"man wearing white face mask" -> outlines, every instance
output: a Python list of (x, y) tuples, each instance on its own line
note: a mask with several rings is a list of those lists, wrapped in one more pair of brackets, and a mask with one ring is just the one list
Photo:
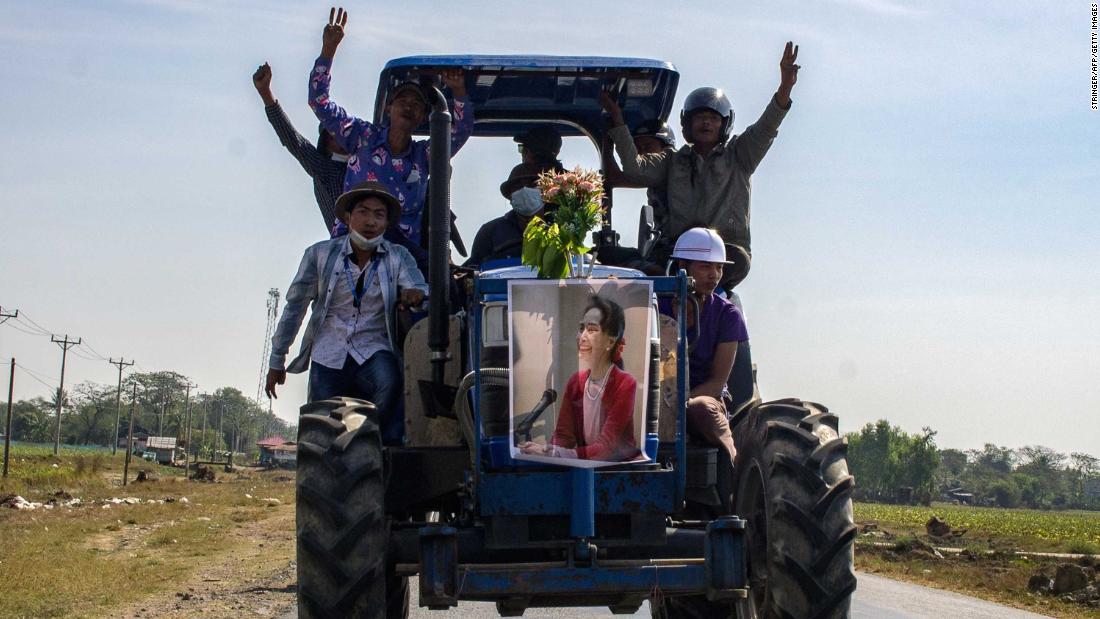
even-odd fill
[(532, 218), (542, 212), (544, 205), (540, 192), (536, 185), (538, 175), (547, 171), (562, 172), (564, 170), (559, 162), (539, 163), (521, 163), (513, 168), (508, 178), (500, 187), (501, 194), (511, 204), (511, 210), (504, 215), (488, 222), (481, 227), (475, 237), (469, 258), (463, 265), (471, 267), (480, 266), (489, 261), (521, 257), (523, 232)]
[[(310, 401), (346, 396), (369, 400), (379, 408), (383, 443), (391, 445), (402, 444), (404, 427), (400, 351), (396, 341), (395, 309), (399, 306), (415, 307), (422, 303), (429, 289), (411, 254), (406, 249), (383, 238), (383, 233), (400, 216), (400, 203), (379, 182), (367, 181), (357, 185), (337, 198), (334, 209), (350, 229), (348, 235), (317, 243), (306, 250), (298, 271), (286, 294), (284, 309), (274, 335), (266, 385), (267, 396), (276, 398), (276, 384), (284, 384), (287, 372), (300, 373), (310, 366)], [(286, 357), (309, 306), (312, 312), (298, 356), (286, 367)]]

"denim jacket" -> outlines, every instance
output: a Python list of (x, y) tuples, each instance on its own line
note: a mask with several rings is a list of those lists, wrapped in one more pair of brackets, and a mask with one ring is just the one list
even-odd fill
[[(273, 337), (269, 367), (278, 370), (286, 369), (289, 373), (301, 373), (308, 368), (314, 339), (325, 320), (334, 286), (339, 283), (337, 264), (350, 250), (348, 236), (343, 236), (317, 243), (306, 249), (299, 268), (285, 295), (285, 305)], [(387, 334), (394, 352), (401, 357), (396, 341), (395, 306), (398, 300), (398, 288), (415, 288), (428, 295), (428, 287), (411, 254), (399, 245), (383, 240), (379, 250), (381, 261), (378, 274), (385, 309)], [(304, 319), (307, 307), (312, 311), (298, 354), (286, 367), (286, 357)]]

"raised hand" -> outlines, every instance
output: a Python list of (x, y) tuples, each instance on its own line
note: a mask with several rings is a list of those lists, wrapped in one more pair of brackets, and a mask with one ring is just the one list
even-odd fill
[(322, 42), (323, 40), (321, 55), (326, 58), (332, 59), (344, 35), (344, 28), (347, 22), (349, 14), (342, 8), (333, 7), (330, 10), (329, 20), (323, 31)]
[(259, 66), (252, 76), (254, 86), (264, 102), (268, 106), (273, 105), (275, 101), (270, 88), (272, 73), (271, 68), (267, 62)]
[(609, 114), (615, 126), (620, 126), (625, 124), (621, 108), (615, 100), (610, 95), (606, 90), (601, 91), (599, 99), (601, 107)]
[(779, 88), (776, 94), (778, 103), (785, 108), (790, 105), (790, 94), (797, 80), (800, 65), (796, 64), (799, 48), (790, 41), (787, 41), (780, 64), (781, 80)]
[(276, 385), (281, 385), (285, 383), (287, 372), (284, 370), (269, 369), (266, 379), (265, 388), (265, 392), (269, 398), (277, 399), (276, 390)]
[(466, 97), (465, 77), (464, 72), (461, 68), (451, 68), (443, 71), (441, 75), (443, 83), (450, 89), (454, 97)]

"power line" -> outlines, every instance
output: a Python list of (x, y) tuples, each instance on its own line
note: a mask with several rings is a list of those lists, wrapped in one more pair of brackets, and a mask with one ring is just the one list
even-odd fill
[(85, 360), (92, 361), (96, 361), (107, 360), (82, 354), (75, 348), (71, 351), (73, 355)]
[(30, 378), (52, 390), (56, 390), (58, 386), (50, 384), (39, 378), (34, 374), (26, 368), (21, 365), (17, 365), (16, 369), (26, 374)]
[(36, 324), (25, 318), (25, 316), (20, 316), (15, 319), (21, 324), (21, 325), (32, 330), (37, 333), (41, 335), (50, 335), (50, 333), (36, 325)]
[[(56, 389), (56, 385), (50, 384), (42, 381), (45, 380), (49, 381), (50, 377), (44, 373), (32, 369), (21, 363), (17, 365), (17, 369), (26, 373), (30, 377), (41, 382), (52, 389)], [(0, 355), (1, 358), (8, 356), (6, 355)], [(10, 362), (4, 362), (4, 364), (8, 364)]]
[(21, 316), (31, 323), (35, 327), (36, 327), (43, 332), (47, 334), (52, 334), (53, 332), (43, 327), (28, 316), (24, 312)]
[(24, 364), (20, 364), (18, 367), (22, 370), (30, 372), (45, 380), (50, 380), (51, 377), (46, 373), (34, 370), (28, 367)]
[(50, 334), (39, 333), (41, 332), (29, 330), (21, 327), (17, 322), (4, 322), (0, 322), (0, 323), (21, 332), (32, 336), (41, 337), (47, 336)]
[(95, 355), (99, 360), (111, 362), (109, 357), (104, 356), (95, 349), (85, 340), (82, 344), (83, 347), (86, 348)]

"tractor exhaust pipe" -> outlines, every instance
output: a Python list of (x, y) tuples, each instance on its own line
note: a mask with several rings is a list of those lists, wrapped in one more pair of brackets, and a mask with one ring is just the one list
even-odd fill
[[(438, 87), (431, 86), (427, 89), (433, 99), (430, 120), (429, 189), (429, 267), (428, 280), (430, 293), (429, 298), (429, 358), (432, 368), (432, 387), (436, 394), (445, 393), (444, 376), (445, 364), (450, 360), (448, 329), (450, 278), (449, 250), (450, 246), (450, 189), (451, 117), (445, 97)], [(439, 409), (435, 406), (427, 405), (428, 410)]]

